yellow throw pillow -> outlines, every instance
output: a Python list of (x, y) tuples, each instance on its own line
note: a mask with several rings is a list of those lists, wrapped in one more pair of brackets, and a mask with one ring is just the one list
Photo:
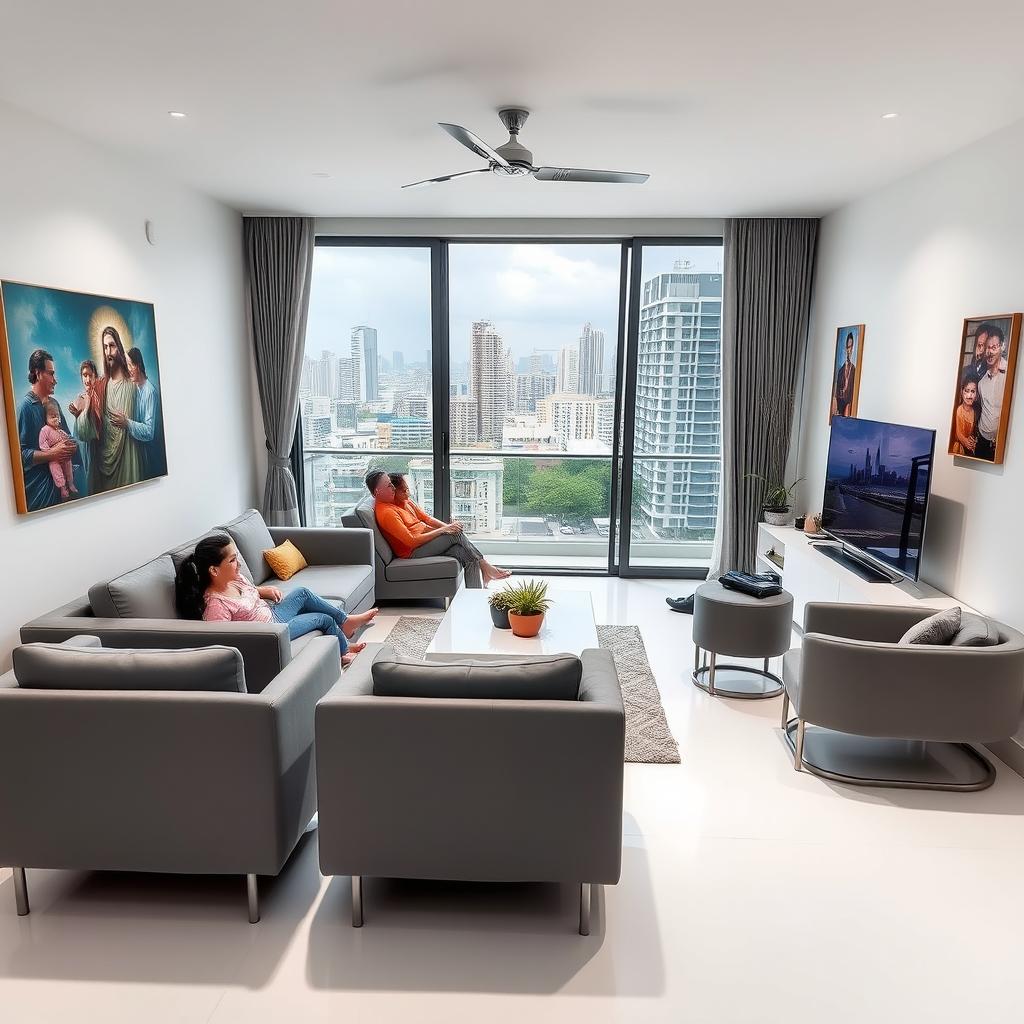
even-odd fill
[(279, 580), (285, 581), (307, 566), (307, 562), (300, 551), (294, 546), (290, 540), (286, 540), (281, 545), (263, 552), (264, 557)]

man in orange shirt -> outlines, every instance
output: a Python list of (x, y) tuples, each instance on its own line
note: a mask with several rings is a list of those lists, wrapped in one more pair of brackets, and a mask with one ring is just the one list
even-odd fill
[(373, 470), (366, 476), (365, 484), (375, 500), (375, 517), (379, 528), (398, 557), (411, 558), (443, 555), (454, 557), (464, 568), (467, 588), (481, 589), (491, 581), (505, 579), (511, 575), (509, 571), (492, 566), (465, 536), (459, 523), (446, 524), (430, 516), (411, 500), (406, 483), (401, 474), (390, 475), (380, 470)]

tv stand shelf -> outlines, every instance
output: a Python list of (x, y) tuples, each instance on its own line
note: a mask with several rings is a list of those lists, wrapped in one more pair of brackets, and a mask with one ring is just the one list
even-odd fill
[[(801, 630), (806, 603), (818, 601), (887, 605), (915, 605), (936, 610), (957, 605), (971, 611), (968, 607), (924, 583), (875, 581), (864, 578), (842, 561), (838, 561), (816, 546), (823, 543), (819, 540), (811, 540), (794, 527), (776, 527), (761, 523), (758, 527), (757, 548), (757, 570), (774, 569), (782, 574), (784, 587), (794, 598), (794, 622)], [(781, 561), (781, 565), (767, 554), (772, 548)]]

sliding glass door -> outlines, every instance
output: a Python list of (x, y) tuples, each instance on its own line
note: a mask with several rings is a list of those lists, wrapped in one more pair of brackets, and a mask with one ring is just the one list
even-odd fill
[(707, 563), (717, 507), (720, 450), (719, 359), (722, 290), (720, 241), (453, 241), (414, 239), (320, 239), (317, 246), (300, 393), (300, 419), (304, 452), (306, 521), (309, 525), (338, 526), (364, 492), (362, 479), (372, 467), (406, 472), (415, 500), (441, 518), (458, 520), (489, 559), (512, 568), (653, 575), (694, 575)]

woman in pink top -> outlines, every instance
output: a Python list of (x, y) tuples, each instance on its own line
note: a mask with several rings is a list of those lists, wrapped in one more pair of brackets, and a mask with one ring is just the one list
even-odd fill
[(176, 577), (176, 604), (183, 618), (210, 621), (229, 621), (280, 622), (288, 625), (290, 639), (318, 630), (338, 638), (342, 664), (348, 665), (354, 656), (366, 646), (362, 643), (348, 643), (356, 631), (376, 616), (377, 608), (355, 615), (348, 615), (306, 588), (297, 588), (286, 596), (275, 586), (255, 586), (239, 569), (237, 548), (226, 534), (216, 534), (199, 541), (193, 554), (184, 560)]

